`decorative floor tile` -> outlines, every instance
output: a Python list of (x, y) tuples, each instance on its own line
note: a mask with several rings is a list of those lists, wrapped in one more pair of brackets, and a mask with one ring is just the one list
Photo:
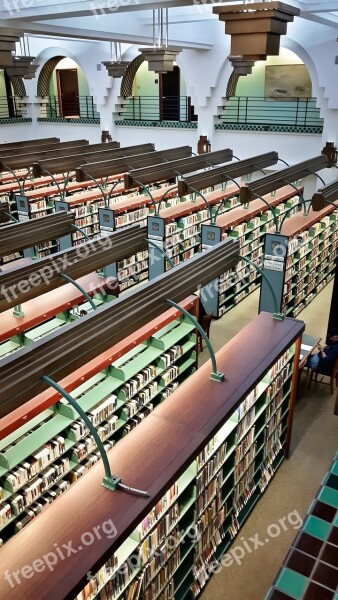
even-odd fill
[(313, 516), (309, 516), (307, 519), (305, 524), (303, 528), (305, 532), (313, 536), (322, 540), (326, 539), (329, 533), (330, 529), (330, 524), (323, 520)]
[(287, 594), (292, 598), (301, 600), (307, 585), (308, 581), (306, 577), (287, 568), (283, 568), (279, 576), (276, 581), (276, 587)]

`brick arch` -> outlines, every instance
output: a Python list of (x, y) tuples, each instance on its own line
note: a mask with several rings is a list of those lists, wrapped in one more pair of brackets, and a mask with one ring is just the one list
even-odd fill
[(134, 79), (137, 71), (141, 65), (145, 61), (141, 53), (133, 60), (131, 62), (128, 66), (126, 71), (122, 79), (121, 86), (120, 95), (125, 98), (132, 96), (133, 84)]
[(49, 87), (53, 72), (58, 63), (66, 56), (57, 56), (48, 60), (44, 65), (41, 70), (38, 78), (37, 89), (37, 95), (41, 97), (49, 96)]
[(233, 70), (228, 81), (226, 93), (226, 97), (229, 98), (235, 96), (237, 84), (239, 79), (239, 74), (237, 73)]
[(14, 96), (22, 97), (26, 96), (26, 90), (24, 82), (22, 77), (21, 76), (11, 75), (9, 77), (12, 87)]

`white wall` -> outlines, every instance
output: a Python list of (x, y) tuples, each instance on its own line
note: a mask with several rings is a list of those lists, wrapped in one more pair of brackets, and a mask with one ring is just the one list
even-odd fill
[(191, 145), (194, 152), (196, 152), (197, 144), (197, 131), (195, 130), (170, 128), (150, 127), (136, 127), (114, 126), (114, 132), (113, 139), (119, 141), (122, 146), (129, 146), (135, 144), (154, 143), (157, 150), (185, 145)]
[[(120, 101), (120, 91), (121, 79), (110, 78), (104, 66), (97, 68), (102, 61), (111, 59), (109, 42), (101, 42), (39, 38), (30, 37), (31, 54), (37, 56), (38, 69), (37, 77), (44, 63), (54, 55), (66, 56), (76, 61), (83, 71), (89, 83), (89, 92), (93, 97), (101, 116), (101, 125), (36, 123), (41, 101), (36, 94), (37, 78), (26, 83), (29, 116), (35, 121), (31, 124), (0, 126), (0, 138), (7, 141), (19, 139), (57, 135), (64, 140), (84, 137), (93, 142), (99, 141), (101, 129), (107, 129), (123, 146), (146, 141), (154, 142), (159, 149), (188, 143), (196, 150), (197, 139), (202, 135), (207, 135), (214, 149), (232, 147), (238, 156), (245, 157), (274, 149), (291, 164), (319, 154), (327, 140), (338, 143), (338, 103), (337, 84), (338, 66), (334, 64), (337, 53), (335, 29), (297, 18), (294, 23), (288, 25), (288, 35), (281, 38), (282, 46), (294, 52), (306, 65), (311, 76), (314, 96), (318, 98), (321, 114), (325, 121), (323, 135), (233, 131), (216, 131), (214, 127), (215, 117), (219, 112), (232, 68), (227, 58), (230, 51), (230, 37), (224, 34), (224, 24), (217, 20), (201, 21), (204, 39), (213, 44), (209, 50), (185, 49), (178, 55), (176, 60), (186, 84), (187, 95), (191, 96), (198, 118), (198, 130), (159, 128), (123, 127), (115, 126), (116, 108)], [(124, 44), (122, 59), (132, 59), (138, 52), (139, 45)], [(201, 10), (208, 12), (210, 8), (203, 6)]]

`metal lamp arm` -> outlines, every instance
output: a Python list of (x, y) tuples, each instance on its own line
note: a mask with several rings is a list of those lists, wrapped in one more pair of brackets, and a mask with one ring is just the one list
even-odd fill
[(88, 428), (96, 443), (102, 459), (105, 473), (105, 477), (103, 480), (103, 486), (114, 492), (117, 488), (148, 498), (149, 494), (145, 491), (136, 489), (125, 485), (118, 476), (112, 475), (106, 451), (96, 429), (85, 412), (72, 396), (63, 388), (60, 385), (47, 375), (43, 375), (42, 380), (58, 392), (62, 396), (63, 396), (82, 418)]

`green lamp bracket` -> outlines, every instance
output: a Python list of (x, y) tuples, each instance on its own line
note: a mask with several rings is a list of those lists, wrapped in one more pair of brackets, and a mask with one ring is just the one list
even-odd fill
[(69, 403), (80, 416), (83, 420), (94, 439), (96, 443), (102, 459), (105, 472), (102, 484), (103, 486), (111, 491), (116, 491), (117, 488), (143, 497), (147, 497), (149, 496), (148, 492), (125, 485), (120, 477), (112, 474), (106, 451), (96, 429), (85, 412), (73, 397), (69, 393), (50, 377), (46, 375), (42, 376), (42, 380), (55, 390), (69, 402)]
[(62, 278), (73, 285), (80, 291), (90, 304), (94, 311), (97, 307), (95, 304), (93, 300), (80, 284), (76, 281), (67, 275), (65, 274), (60, 274), (61, 279)]
[(220, 382), (224, 381), (225, 377), (224, 373), (218, 371), (217, 366), (215, 354), (213, 348), (209, 339), (207, 335), (201, 326), (193, 315), (192, 315), (185, 309), (175, 302), (170, 299), (167, 299), (168, 304), (180, 311), (182, 313), (190, 320), (200, 333), (204, 340), (208, 349), (212, 363), (212, 372), (210, 378), (215, 381)]

